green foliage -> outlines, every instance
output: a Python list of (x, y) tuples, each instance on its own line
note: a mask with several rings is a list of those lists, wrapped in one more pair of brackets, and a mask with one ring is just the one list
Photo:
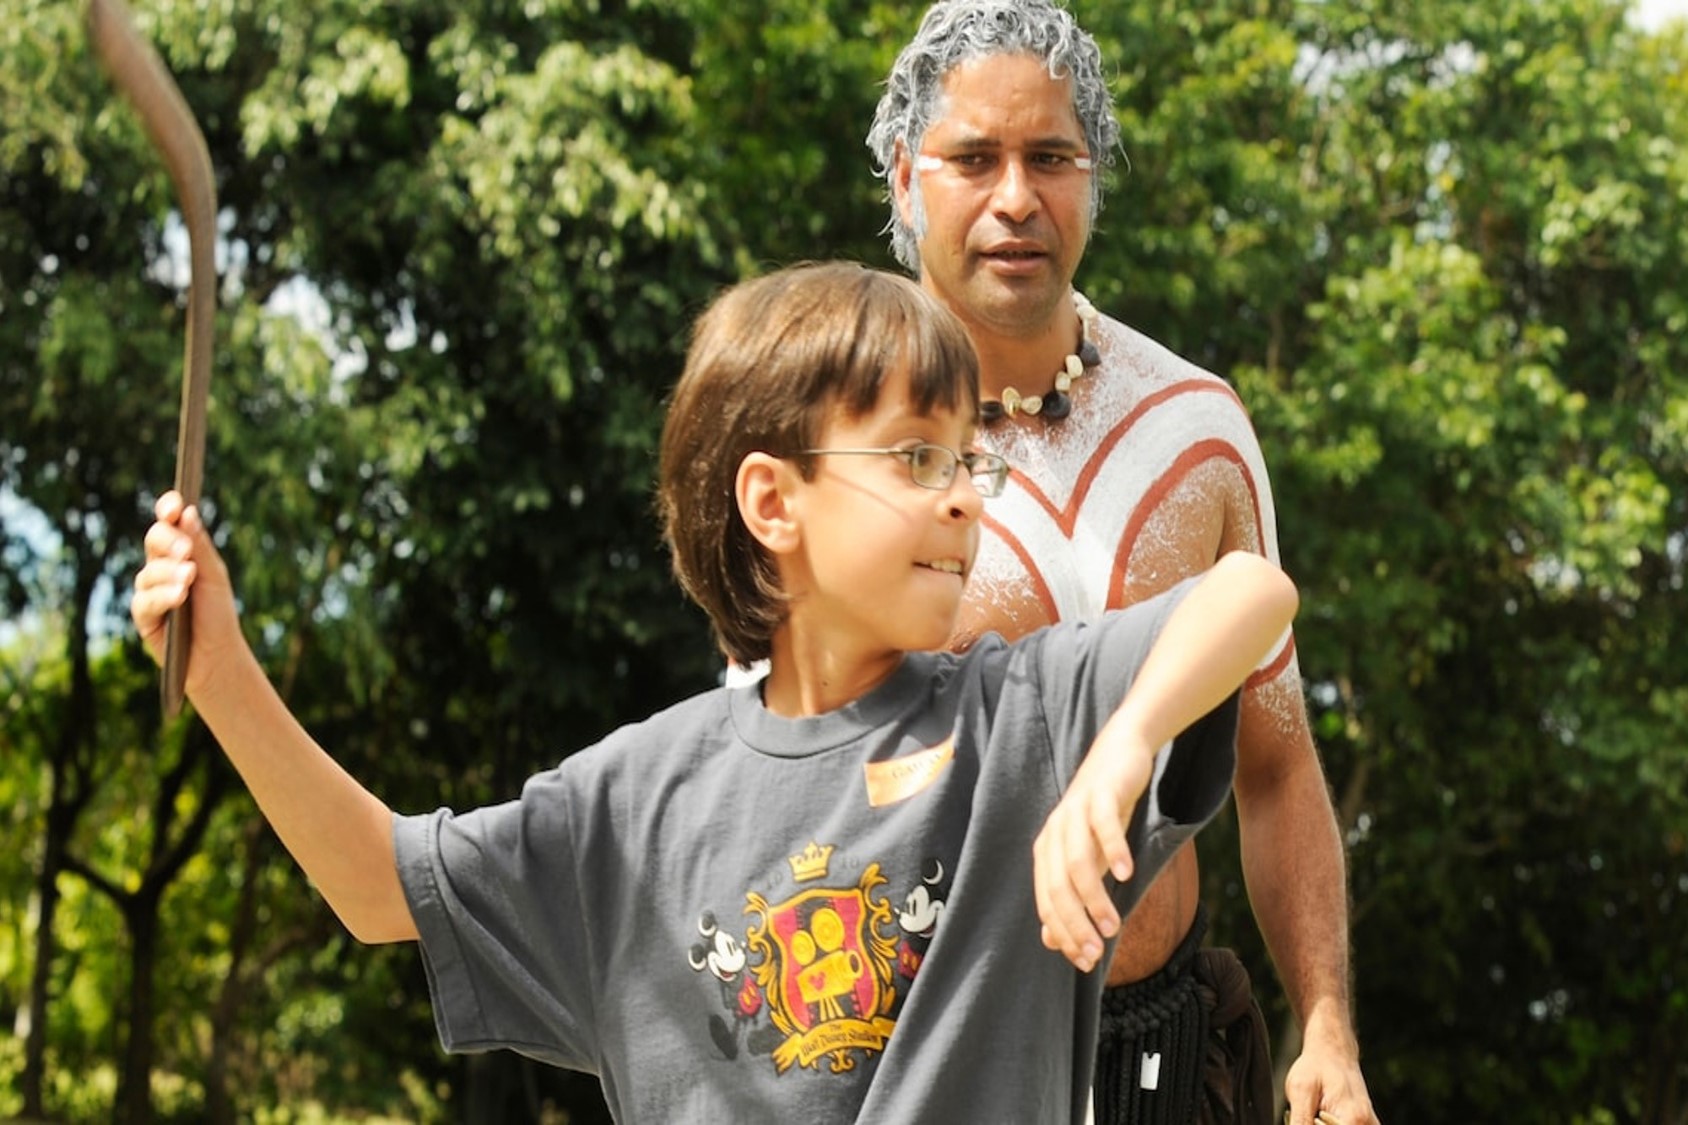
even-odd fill
[(1274, 367), (1246, 363), (1235, 370), (1275, 469), (1287, 562), (1309, 594), (1301, 648), (1337, 789), (1369, 770), (1351, 839), (1363, 1042), (1384, 1116), (1433, 1121), (1458, 1115), (1542, 1122), (1613, 1108), (1625, 1120), (1667, 1120), (1681, 1112), (1683, 1017), (1682, 835), (1688, 823), (1680, 766), (1684, 731), (1672, 689), (1688, 652), (1668, 624), (1682, 596), (1688, 477), (1674, 421), (1684, 394), (1682, 336), (1672, 331), (1688, 272), (1681, 152), (1688, 130), (1678, 98), (1685, 57), (1625, 28), (1617, 8), (1577, 1), (1439, 10), (1436, 19), (1381, 10), (1354, 24), (1320, 8), (1304, 35), (1324, 50), (1309, 71), (1321, 108), (1305, 157), (1323, 180), (1344, 184), (1318, 216), (1324, 281), (1307, 305), (1308, 342)]
[(688, 73), (697, 103), (708, 109), (698, 117), (699, 132), (688, 153), (712, 203), (712, 215), (741, 272), (753, 272), (760, 263), (784, 264), (812, 258), (842, 257), (890, 266), (887, 238), (878, 234), (889, 218), (889, 206), (865, 144), (866, 133), (894, 56), (919, 23), (920, 6), (858, 0), (745, 0), (733, 4), (688, 0), (678, 6), (689, 25)]
[(1330, 190), (1306, 177), (1301, 149), (1312, 134), (1313, 99), (1296, 79), (1298, 47), (1290, 2), (1190, 6), (1169, 0), (1135, 0), (1079, 11), (1117, 71), (1113, 84), (1125, 151), (1080, 274), (1080, 285), (1094, 302), (1193, 360), (1225, 373), (1245, 356), (1273, 364), (1295, 342), (1301, 301), (1316, 279), (1316, 212)]
[[(1299, 646), (1328, 771), (1349, 819), (1360, 1030), (1372, 1091), (1385, 1120), (1662, 1121), (1681, 1117), (1688, 1035), (1684, 636), (1680, 628), (1688, 518), (1688, 36), (1639, 34), (1604, 0), (1317, 4), (1125, 2), (1079, 6), (1113, 67), (1126, 153), (1079, 282), (1099, 305), (1234, 380), (1254, 415), (1273, 474), (1285, 560), (1305, 591)], [(486, 4), (151, 0), (137, 11), (204, 126), (219, 180), (222, 269), (206, 501), (260, 655), (305, 723), (397, 808), (488, 801), (604, 730), (711, 682), (717, 664), (702, 623), (674, 590), (649, 505), (657, 430), (691, 318), (721, 285), (768, 264), (834, 255), (885, 263), (885, 203), (862, 142), (883, 74), (920, 10), (871, 0)], [(28, 1011), (50, 812), (75, 796), (48, 965), (46, 1109), (76, 1121), (113, 1116), (130, 1035), (151, 1029), (154, 1109), (180, 1119), (444, 1121), (493, 1096), (497, 1073), (439, 1056), (415, 952), (359, 950), (338, 930), (221, 767), (199, 757), (192, 724), (159, 729), (152, 672), (120, 617), (150, 498), (170, 477), (181, 348), (179, 234), (163, 169), (91, 60), (69, 0), (14, 0), (0, 24), (0, 587), (8, 612), (0, 660), (0, 1020)], [(1203, 846), (1218, 936), (1249, 950), (1257, 981), (1270, 982), (1223, 824)], [(590, 1117), (578, 1086), (530, 1070), (535, 1101)], [(136, 892), (167, 877), (151, 907), (157, 954), (134, 955)], [(156, 1009), (143, 1021), (127, 1009), (136, 974), (152, 974)], [(0, 1075), (22, 1073), (22, 1045), (4, 1043)], [(186, 864), (161, 876), (160, 855), (185, 839)], [(12, 517), (33, 510), (47, 521), (45, 538)]]

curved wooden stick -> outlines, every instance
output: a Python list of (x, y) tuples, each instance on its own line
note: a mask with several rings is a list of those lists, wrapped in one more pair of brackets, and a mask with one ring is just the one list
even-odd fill
[[(112, 80), (130, 102), (163, 159), (177, 196), (191, 248), (186, 340), (175, 485), (187, 504), (200, 502), (205, 446), (205, 417), (211, 372), (216, 283), (214, 252), (216, 208), (215, 180), (205, 139), (184, 98), (153, 48), (140, 36), (122, 0), (88, 0), (87, 21), (90, 37)], [(162, 683), (163, 711), (168, 719), (181, 711), (191, 639), (191, 600), (169, 615)]]

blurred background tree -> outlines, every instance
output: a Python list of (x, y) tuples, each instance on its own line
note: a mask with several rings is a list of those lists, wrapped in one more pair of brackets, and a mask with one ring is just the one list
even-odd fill
[[(1128, 0), (1076, 8), (1111, 60), (1127, 153), (1079, 280), (1097, 304), (1235, 381), (1254, 415), (1274, 476), (1285, 562), (1305, 591), (1299, 646), (1312, 709), (1350, 847), (1358, 1014), (1369, 1082), (1385, 1121), (1668, 1122), (1688, 1121), (1688, 794), (1683, 579), (1688, 532), (1688, 32), (1638, 30), (1617, 0), (1494, 0), (1486, 5)], [(862, 142), (882, 77), (920, 10), (867, 0), (477, 4), (151, 0), (136, 9), (204, 125), (219, 180), (221, 293), (207, 501), (262, 658), (305, 723), (397, 808), (480, 804), (615, 725), (712, 683), (718, 666), (704, 624), (675, 590), (649, 508), (656, 430), (694, 315), (720, 286), (775, 264), (836, 255), (889, 264), (880, 231), (887, 213)], [(127, 630), (124, 601), (153, 495), (170, 478), (180, 359), (183, 240), (162, 168), (96, 68), (69, 0), (8, 0), (0, 28), (0, 699), (0, 1019), (0, 1113), (78, 1120), (602, 1120), (595, 1084), (502, 1054), (450, 1060), (438, 1052), (417, 954), (355, 947), (308, 889), (192, 719), (160, 727), (154, 673)], [(1202, 837), (1217, 938), (1243, 948), (1280, 1030), (1279, 1066), (1294, 1056), (1294, 1033), (1246, 908), (1229, 824)]]

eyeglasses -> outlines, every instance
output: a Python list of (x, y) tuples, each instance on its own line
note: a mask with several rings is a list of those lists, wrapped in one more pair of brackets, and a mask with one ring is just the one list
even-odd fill
[(921, 443), (909, 447), (897, 448), (814, 449), (799, 451), (797, 456), (829, 455), (884, 455), (907, 459), (912, 480), (921, 487), (942, 491), (951, 488), (959, 466), (964, 466), (976, 490), (985, 498), (999, 496), (1003, 490), (1010, 468), (1009, 463), (999, 455), (980, 452), (960, 454), (945, 446), (929, 443)]

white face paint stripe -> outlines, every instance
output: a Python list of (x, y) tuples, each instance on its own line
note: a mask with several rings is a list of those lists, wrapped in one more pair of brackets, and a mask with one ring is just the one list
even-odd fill
[[(916, 170), (924, 172), (941, 170), (944, 166), (943, 158), (925, 153), (920, 153), (915, 156), (914, 163)], [(1092, 159), (1086, 156), (1074, 156), (1073, 161), (1074, 167), (1081, 171), (1090, 171), (1093, 167)]]

